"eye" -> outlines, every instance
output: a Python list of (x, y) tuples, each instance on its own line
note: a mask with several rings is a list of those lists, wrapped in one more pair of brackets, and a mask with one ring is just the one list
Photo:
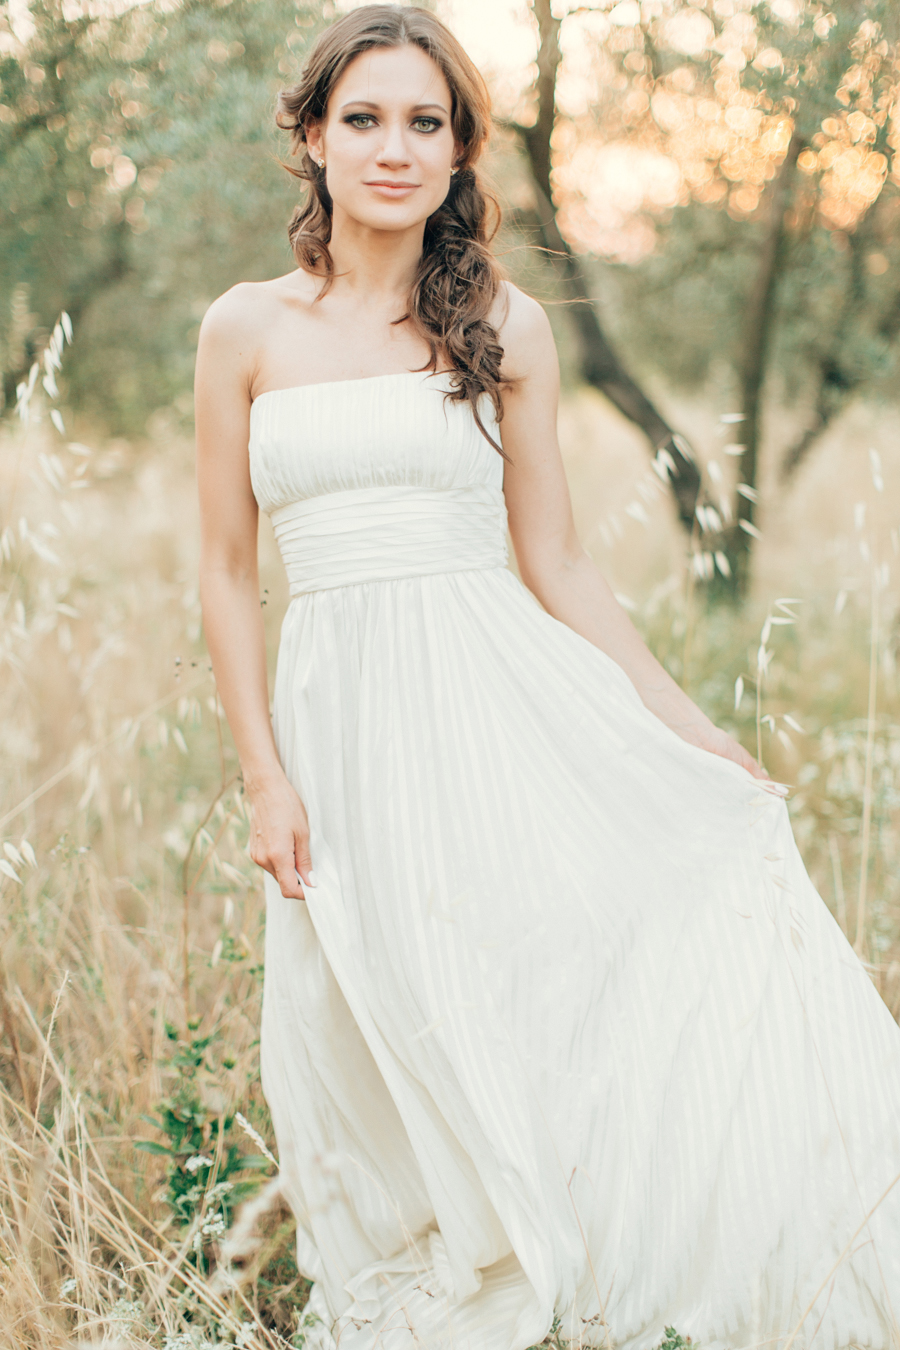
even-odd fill
[(442, 124), (439, 120), (429, 117), (419, 117), (413, 122), (413, 126), (420, 131), (429, 133), (439, 129)]
[(368, 125), (374, 125), (374, 118), (369, 114), (360, 113), (349, 115), (343, 119), (346, 123), (357, 127), (364, 130)]

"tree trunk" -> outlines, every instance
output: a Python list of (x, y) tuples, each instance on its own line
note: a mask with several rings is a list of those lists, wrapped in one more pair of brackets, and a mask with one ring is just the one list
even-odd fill
[(694, 525), (694, 512), (700, 487), (700, 475), (686, 441), (670, 427), (625, 368), (605, 336), (583, 266), (559, 230), (553, 205), (551, 178), (551, 141), (556, 115), (555, 91), (560, 55), (558, 36), (561, 21), (553, 17), (549, 0), (531, 0), (539, 28), (538, 74), (536, 84), (537, 106), (534, 126), (515, 126), (528, 157), (537, 204), (539, 230), (544, 247), (557, 259), (576, 334), (581, 374), (584, 381), (604, 394), (619, 410), (643, 431), (655, 451), (666, 447), (676, 463), (676, 474), (670, 482), (680, 521), (688, 532)]
[[(841, 359), (846, 331), (858, 316), (865, 313), (867, 298), (864, 276), (864, 254), (878, 236), (872, 229), (872, 215), (867, 215), (861, 224), (849, 235), (849, 260), (844, 297), (836, 316), (829, 346), (819, 359), (816, 372), (817, 380), (816, 400), (811, 423), (785, 454), (781, 467), (782, 480), (788, 481), (802, 463), (817, 440), (841, 413), (864, 379), (862, 371)], [(900, 326), (900, 292), (884, 314), (875, 331), (877, 337), (891, 341)]]
[[(739, 370), (742, 408), (744, 419), (741, 429), (745, 450), (740, 462), (744, 482), (752, 491), (756, 489), (761, 428), (762, 392), (774, 314), (774, 302), (784, 249), (785, 221), (797, 159), (805, 141), (795, 130), (773, 186), (769, 226), (760, 250), (758, 269), (745, 311), (741, 362)], [(751, 540), (754, 536), (754, 500), (738, 494), (737, 503), (737, 526), (732, 532), (730, 544), (738, 591), (745, 589), (748, 579)]]

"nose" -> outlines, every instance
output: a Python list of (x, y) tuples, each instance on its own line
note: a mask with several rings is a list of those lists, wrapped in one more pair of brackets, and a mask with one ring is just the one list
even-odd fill
[(400, 121), (385, 124), (383, 138), (377, 154), (378, 163), (394, 169), (408, 166), (412, 160), (407, 142), (406, 129)]

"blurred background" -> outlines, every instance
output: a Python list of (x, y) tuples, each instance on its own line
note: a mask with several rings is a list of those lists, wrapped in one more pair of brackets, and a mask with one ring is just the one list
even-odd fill
[[(297, 74), (311, 41), (346, 5), (263, 0), (158, 0), (130, 6), (105, 0), (12, 0), (0, 10), (0, 1022), (0, 1339), (13, 1346), (300, 1347), (309, 1331), (257, 1068), (263, 918), (259, 877), (246, 855), (247, 811), (203, 643), (196, 580), (198, 541), (193, 481), (192, 376), (198, 325), (210, 301), (233, 284), (291, 271), (286, 225), (299, 188), (281, 166), (289, 148), (273, 124), (274, 95)], [(900, 10), (888, 0), (633, 0), (581, 5), (559, 0), (433, 0), (489, 80), (498, 120), (487, 164), (505, 215), (496, 247), (511, 278), (548, 307), (563, 365), (560, 435), (581, 537), (661, 659), (704, 708), (790, 785), (793, 825), (814, 881), (894, 1013), (900, 1012), (900, 736), (897, 667), (900, 554)], [(272, 664), (287, 593), (267, 523), (261, 525), (262, 584)]]

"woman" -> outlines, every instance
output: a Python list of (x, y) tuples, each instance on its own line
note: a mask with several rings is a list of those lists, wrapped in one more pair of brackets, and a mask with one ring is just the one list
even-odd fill
[[(476, 172), (490, 117), (484, 84), (453, 36), (427, 11), (375, 4), (341, 17), (317, 42), (299, 84), (281, 97), (280, 125), (290, 129), (310, 194), (289, 227), (298, 269), (270, 283), (238, 285), (213, 304), (201, 328), (196, 399), (203, 539), (202, 590), (207, 640), (253, 809), (252, 856), (267, 872), (266, 975), (262, 1035), (262, 1075), (323, 1345), (525, 1350), (551, 1332), (578, 1344), (653, 1347), (671, 1325), (707, 1346), (890, 1346), (900, 1333), (900, 1033), (803, 870), (782, 801), (757, 764), (688, 699), (650, 654), (576, 538), (556, 439), (557, 363), (543, 310), (500, 277), (488, 250), (489, 207)], [(256, 565), (257, 502), (271, 516), (291, 582), (270, 724)], [(505, 569), (507, 517), (524, 587)]]

